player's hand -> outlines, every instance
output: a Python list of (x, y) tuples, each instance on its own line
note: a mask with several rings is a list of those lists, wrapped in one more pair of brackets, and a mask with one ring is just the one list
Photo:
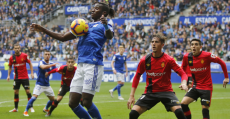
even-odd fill
[(48, 72), (46, 72), (45, 75), (46, 79), (49, 75)]
[(225, 78), (223, 82), (223, 87), (226, 88), (226, 86), (229, 82), (229, 78)]
[(188, 88), (186, 84), (182, 84), (178, 87), (182, 89), (180, 90), (185, 90), (186, 93), (188, 90)]
[(106, 16), (105, 18), (103, 14), (100, 18), (101, 23), (107, 25), (107, 19)]
[(117, 73), (115, 69), (114, 68), (113, 72), (115, 75)]
[(126, 78), (128, 75), (128, 70), (126, 73)]
[(30, 29), (31, 31), (35, 31), (42, 32), (43, 31), (43, 27), (37, 24), (33, 23), (30, 25)]
[(134, 96), (129, 95), (131, 96), (130, 97), (127, 103), (127, 105), (128, 109), (132, 109), (131, 106), (134, 105), (135, 101), (135, 100)]
[(10, 77), (8, 75), (7, 79), (8, 83), (10, 81)]
[(31, 78), (34, 79), (34, 75), (35, 74), (31, 73)]

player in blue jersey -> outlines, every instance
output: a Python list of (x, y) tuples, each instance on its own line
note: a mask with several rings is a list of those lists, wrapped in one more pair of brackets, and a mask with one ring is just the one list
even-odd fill
[(42, 92), (44, 92), (49, 99), (45, 108), (46, 109), (43, 109), (44, 112), (48, 112), (48, 108), (52, 105), (52, 101), (54, 101), (54, 95), (55, 97), (53, 90), (50, 85), (49, 82), (49, 75), (46, 79), (45, 74), (45, 73), (50, 71), (56, 68), (56, 64), (58, 63), (53, 63), (49, 61), (51, 54), (49, 51), (45, 51), (44, 54), (44, 60), (41, 60), (38, 65), (38, 76), (35, 87), (33, 91), (33, 95), (31, 99), (28, 102), (25, 110), (23, 114), (25, 116), (29, 116), (28, 114), (28, 110), (33, 104), (33, 103)]
[[(107, 23), (106, 16), (114, 17), (115, 11), (106, 4), (101, 2), (96, 2), (94, 6), (91, 11), (91, 16), (94, 22), (88, 23), (89, 27), (88, 33), (84, 36), (80, 36), (77, 47), (78, 51), (78, 67), (72, 80), (70, 87), (69, 106), (73, 111), (79, 118), (90, 119), (92, 118), (101, 119), (101, 116), (97, 107), (92, 101), (95, 94), (95, 92), (99, 92), (100, 87), (102, 80), (104, 72), (103, 61), (103, 56), (101, 53), (102, 46), (103, 46), (107, 39), (113, 39), (113, 29), (111, 25)], [(37, 24), (31, 24), (31, 30), (42, 32), (47, 34), (55, 39), (62, 41), (66, 41), (71, 40), (77, 37), (70, 32), (64, 34), (52, 32)], [(79, 103), (82, 96), (83, 105), (87, 108), (87, 112)]]
[[(120, 45), (122, 46), (119, 46), (119, 53), (115, 54), (111, 63), (112, 68), (113, 72), (114, 73), (118, 83), (117, 86), (110, 90), (109, 91), (111, 95), (111, 97), (113, 97), (113, 93), (116, 89), (118, 92), (118, 98), (119, 100), (123, 100), (125, 99), (121, 96), (120, 92), (120, 88), (124, 85), (125, 79), (124, 81), (125, 77), (126, 76), (128, 75), (128, 71), (126, 61), (126, 56), (123, 54), (125, 49), (124, 50), (124, 46)], [(126, 74), (127, 75), (124, 75), (124, 68), (125, 66)], [(115, 69), (114, 66), (114, 62), (115, 64)]]

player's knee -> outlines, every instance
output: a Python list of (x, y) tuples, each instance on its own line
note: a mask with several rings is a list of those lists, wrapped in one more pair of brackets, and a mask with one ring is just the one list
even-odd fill
[(79, 104), (74, 102), (75, 101), (69, 101), (69, 107), (72, 109), (76, 108)]
[(88, 99), (83, 99), (83, 101), (82, 101), (84, 106), (87, 108), (90, 108), (92, 104), (92, 100)]
[(136, 119), (141, 115), (135, 110), (131, 110), (131, 112), (129, 114), (129, 119)]
[(19, 94), (19, 90), (14, 90), (14, 94)]
[(26, 93), (29, 94), (30, 94), (30, 90), (26, 90)]
[(202, 109), (209, 109), (209, 106), (203, 105), (202, 104)]

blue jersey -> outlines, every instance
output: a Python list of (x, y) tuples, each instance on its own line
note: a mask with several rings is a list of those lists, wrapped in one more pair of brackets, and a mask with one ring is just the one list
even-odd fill
[(56, 68), (56, 66), (51, 67), (48, 69), (44, 69), (44, 70), (40, 68), (40, 65), (49, 65), (54, 63), (51, 62), (47, 63), (43, 60), (41, 60), (38, 65), (38, 77), (36, 83), (37, 85), (46, 86), (50, 86), (49, 81), (49, 75), (46, 79), (45, 77), (45, 73), (50, 71)]
[[(89, 26), (88, 32), (86, 35), (82, 36), (79, 37), (78, 46), (77, 44), (78, 54), (78, 63), (86, 63), (98, 65), (103, 65), (103, 56), (101, 52), (101, 50), (103, 46), (107, 39), (105, 35), (105, 29), (103, 24), (99, 21), (100, 22), (92, 22), (88, 24)], [(113, 28), (112, 27), (109, 23), (108, 25), (109, 29), (113, 32)], [(71, 33), (74, 35), (72, 32)]]
[(123, 53), (123, 55), (120, 55), (120, 53), (118, 53), (114, 55), (113, 60), (114, 62), (115, 60), (115, 70), (120, 73), (124, 73), (124, 65), (126, 61), (126, 57)]

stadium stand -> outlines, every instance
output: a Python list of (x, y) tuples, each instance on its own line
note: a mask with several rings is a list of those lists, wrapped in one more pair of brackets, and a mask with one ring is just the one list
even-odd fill
[[(102, 50), (104, 58), (104, 61), (110, 61), (115, 53), (118, 52), (119, 45), (124, 45), (126, 50), (128, 61), (134, 61), (138, 60), (147, 53), (151, 52), (150, 39), (151, 41), (152, 36), (158, 32), (162, 32), (170, 39), (165, 43), (164, 52), (169, 54), (174, 57), (177, 61), (181, 61), (189, 45), (189, 40), (192, 38), (200, 38), (203, 43), (203, 50), (212, 52), (225, 60), (229, 60), (230, 53), (226, 52), (230, 50), (230, 43), (228, 39), (230, 32), (229, 34), (230, 23), (222, 24), (217, 23), (213, 24), (208, 23), (204, 24), (187, 24), (183, 25), (181, 22), (172, 24), (165, 22), (172, 16), (181, 12), (195, 2), (195, 0), (186, 0), (182, 1), (170, 0), (115, 0), (111, 0), (110, 4), (116, 11), (116, 17), (120, 18), (121, 17), (151, 17), (153, 16), (157, 18), (157, 22), (151, 26), (148, 30), (144, 30), (143, 24), (137, 24), (135, 27), (129, 24), (119, 25), (115, 24), (113, 25), (114, 31), (114, 38), (105, 44)], [(42, 33), (37, 33), (29, 31), (29, 25), (35, 21), (45, 21), (45, 15), (54, 9), (59, 8), (65, 4), (80, 4), (94, 2), (97, 0), (87, 1), (89, 0), (77, 0), (79, 1), (71, 0), (67, 1), (61, 0), (12, 0), (6, 1), (0, 0), (0, 55), (0, 61), (9, 58), (12, 53), (13, 44), (19, 43), (22, 48), (22, 51), (28, 54), (31, 60), (35, 61), (39, 61), (42, 57), (44, 49), (49, 50), (52, 52), (51, 60), (61, 61), (66, 59), (69, 55), (77, 56), (78, 53), (77, 48), (78, 38), (67, 42), (60, 42)], [(196, 4), (196, 7), (191, 11), (191, 15), (199, 14), (200, 9), (202, 14), (210, 14), (207, 12), (203, 12), (208, 10), (218, 11), (218, 8), (227, 13), (229, 8), (229, 2), (225, 0), (223, 4), (217, 1), (210, 1)], [(56, 32), (65, 32), (69, 30), (68, 28), (61, 29), (59, 26), (53, 26), (51, 29)], [(67, 24), (70, 24), (72, 20), (80, 16), (79, 15), (67, 16)], [(4, 25), (8, 21), (13, 21), (14, 24), (10, 26)], [(86, 14), (79, 17), (81, 17), (90, 18), (90, 14)], [(47, 24), (45, 28), (48, 28)]]

